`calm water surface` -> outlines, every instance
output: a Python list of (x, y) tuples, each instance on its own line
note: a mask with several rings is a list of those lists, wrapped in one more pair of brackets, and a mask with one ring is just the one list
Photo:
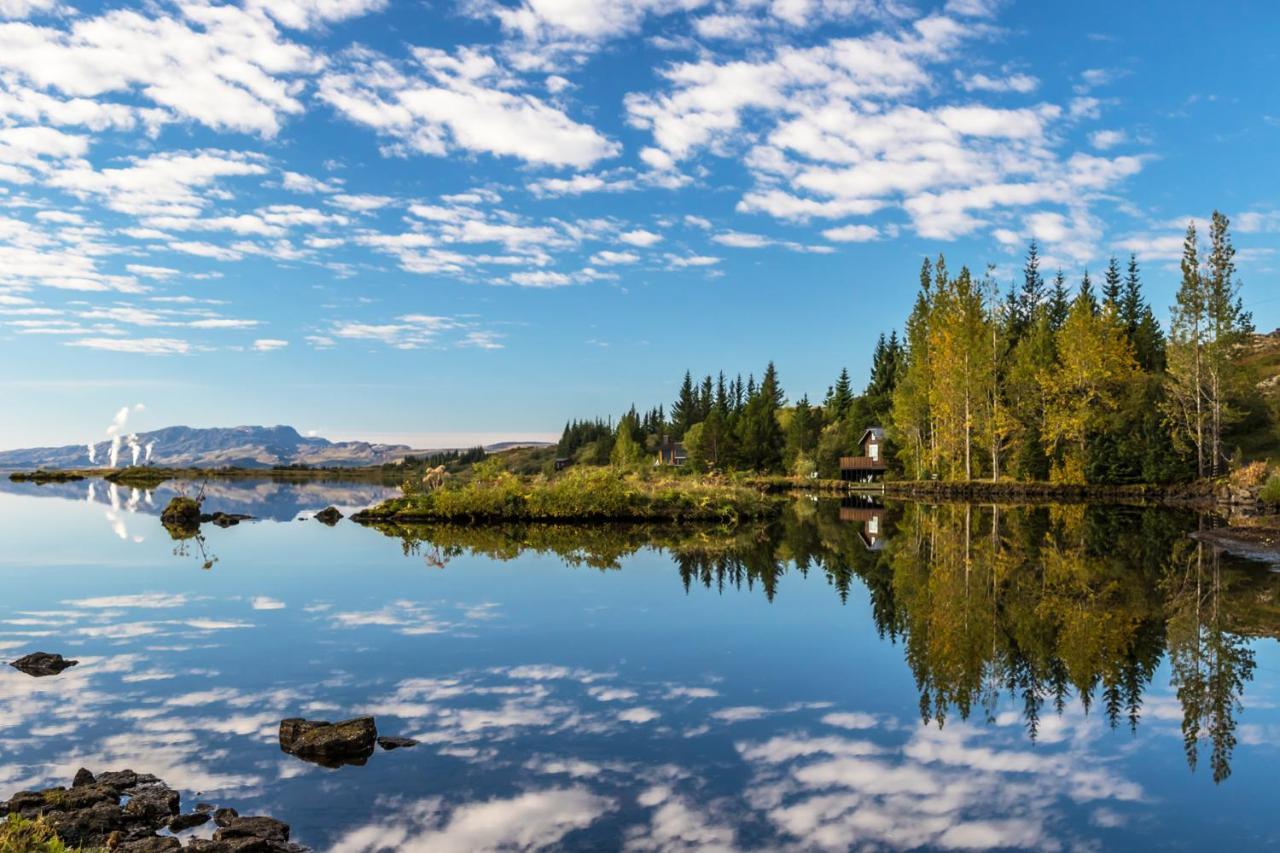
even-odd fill
[[(319, 850), (631, 849), (636, 850), (917, 848), (1252, 849), (1280, 844), (1274, 797), (1280, 728), (1280, 575), (1200, 546), (1186, 536), (1201, 520), (1165, 510), (1065, 507), (1023, 510), (960, 506), (829, 506), (803, 500), (776, 526), (725, 533), (668, 529), (428, 528), (383, 531), (297, 520), (326, 505), (367, 506), (387, 490), (363, 485), (217, 484), (205, 506), (264, 519), (175, 541), (155, 517), (171, 492), (140, 493), (96, 483), (20, 487), (4, 482), (0, 505), (0, 659), (46, 649), (82, 660), (59, 677), (36, 679), (0, 666), (0, 794), (69, 781), (78, 767), (151, 771), (182, 791), (187, 806), (199, 799), (289, 821), (296, 839)], [(343, 718), (375, 714), (380, 733), (418, 738), (421, 747), (374, 754), (366, 765), (326, 769), (281, 753), (275, 736), (281, 717)]]

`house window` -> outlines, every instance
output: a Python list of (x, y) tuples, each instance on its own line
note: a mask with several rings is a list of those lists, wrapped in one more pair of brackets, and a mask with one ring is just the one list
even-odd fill
[(873, 440), (868, 445), (868, 453), (871, 459), (878, 461), (879, 455), (879, 450), (878, 443)]

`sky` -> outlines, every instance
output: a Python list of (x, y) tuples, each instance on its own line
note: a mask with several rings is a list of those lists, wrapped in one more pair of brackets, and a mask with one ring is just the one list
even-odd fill
[(862, 385), (876, 335), (902, 326), (926, 254), (1012, 282), (1034, 237), (1050, 271), (1101, 273), (1110, 256), (1137, 253), (1150, 299), (1163, 318), (1177, 284), (1177, 261), (1185, 226), (1219, 209), (1231, 216), (1244, 298), (1261, 331), (1280, 327), (1280, 88), (1280, 3), (922, 1), (918, 0), (157, 0), (142, 4), (0, 0), (0, 448), (102, 440), (115, 412), (130, 406), (129, 429), (283, 423), (330, 438), (399, 441), (425, 447), (556, 435), (566, 420), (671, 402), (684, 371), (759, 374), (772, 358), (789, 396), (820, 399), (844, 365)]

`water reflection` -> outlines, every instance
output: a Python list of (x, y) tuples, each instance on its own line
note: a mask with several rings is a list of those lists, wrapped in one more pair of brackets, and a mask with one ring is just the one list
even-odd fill
[(1161, 662), (1167, 657), (1181, 711), (1186, 761), (1194, 771), (1204, 741), (1216, 783), (1228, 778), (1242, 696), (1256, 668), (1249, 637), (1280, 635), (1280, 576), (1234, 560), (1185, 534), (1205, 521), (1194, 514), (1160, 508), (1065, 506), (1017, 507), (883, 503), (871, 498), (850, 498), (838, 505), (800, 500), (775, 524), (722, 528), (667, 526), (382, 526), (382, 533), (401, 538), (405, 552), (441, 569), (461, 553), (508, 561), (527, 551), (554, 554), (569, 565), (611, 570), (639, 551), (658, 550), (672, 558), (685, 589), (758, 589), (772, 602), (786, 574), (820, 572), (844, 601), (855, 579), (866, 587), (879, 636), (900, 645), (918, 688), (921, 720), (942, 727), (952, 715), (994, 725), (1004, 700), (1014, 700), (1030, 741), (1041, 737), (1046, 712), (1062, 717), (1073, 701), (1084, 714), (1100, 713), (1110, 727), (1136, 730), (1143, 716), (1143, 699)]
[[(904, 848), (1145, 849), (1154, 839), (1193, 847), (1265, 845), (1278, 840), (1268, 806), (1280, 719), (1275, 647), (1280, 578), (1188, 540), (1196, 515), (1144, 508), (1007, 508), (798, 501), (774, 524), (729, 527), (386, 526), (390, 540), (355, 524), (261, 523), (205, 532), (224, 558), (211, 573), (196, 570), (197, 542), (170, 540), (156, 519), (129, 512), (130, 493), (118, 495), (131, 539), (122, 541), (101, 524), (103, 485), (97, 502), (0, 500), (0, 541), (23, 543), (26, 564), (0, 551), (7, 597), (0, 601), (0, 651), (12, 658), (41, 647), (82, 661), (56, 677), (36, 679), (0, 666), (0, 794), (66, 781), (79, 768), (134, 767), (181, 787), (184, 798), (280, 816), (300, 841), (320, 850), (825, 850)], [(419, 740), (417, 748), (375, 753), (364, 767), (322, 768), (279, 752), (281, 718), (342, 719), (373, 714), (380, 732)], [(189, 550), (180, 564), (170, 551), (185, 542)]]

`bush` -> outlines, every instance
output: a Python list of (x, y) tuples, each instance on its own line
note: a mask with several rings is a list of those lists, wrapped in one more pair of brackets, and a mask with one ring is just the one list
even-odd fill
[(58, 839), (52, 827), (41, 817), (34, 820), (25, 819), (17, 815), (12, 815), (0, 823), (0, 853), (69, 853), (70, 849)]
[(1260, 492), (1260, 498), (1262, 502), (1273, 506), (1280, 505), (1280, 471), (1272, 473)]

